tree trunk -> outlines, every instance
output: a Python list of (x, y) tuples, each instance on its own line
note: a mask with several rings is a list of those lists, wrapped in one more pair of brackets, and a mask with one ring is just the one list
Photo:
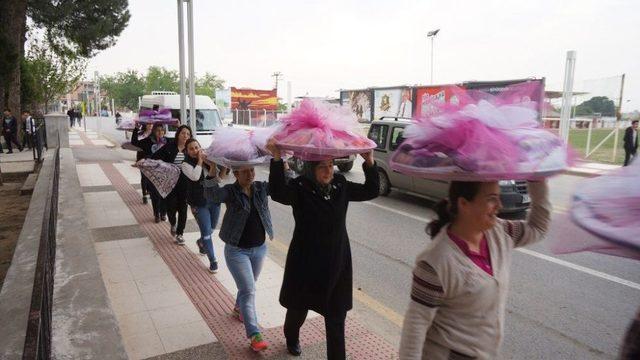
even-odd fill
[(20, 97), (21, 93), (21, 83), (20, 78), (21, 70), (20, 63), (24, 55), (24, 49), (26, 26), (26, 18), (27, 0), (13, 0), (7, 2), (6, 6), (5, 21), (7, 39), (9, 43), (9, 50), (17, 55), (14, 62), (12, 71), (10, 72), (6, 89), (8, 98), (6, 106), (11, 109), (13, 114), (18, 118), (20, 117), (21, 109)]

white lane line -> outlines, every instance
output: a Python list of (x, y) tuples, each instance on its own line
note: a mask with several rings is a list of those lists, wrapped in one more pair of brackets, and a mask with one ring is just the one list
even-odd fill
[(597, 277), (614, 282), (619, 284), (624, 285), (637, 290), (640, 290), (640, 284), (627, 280), (595, 270), (579, 265), (575, 264), (562, 260), (543, 254), (527, 249), (521, 248), (515, 249), (521, 252), (544, 260), (582, 272)]
[[(624, 279), (595, 270), (550, 256), (527, 249), (519, 248), (516, 251), (548, 261), (558, 265), (562, 266), (613, 282), (638, 290), (640, 290), (640, 284)], [(370, 202), (364, 202), (364, 204), (372, 205), (388, 211), (414, 219), (425, 223), (431, 221), (431, 219), (414, 215), (406, 212), (378, 204), (368, 201)]]
[(427, 217), (422, 217), (400, 210), (399, 210), (370, 201), (366, 201), (368, 202), (363, 202), (363, 204), (374, 206), (385, 210), (391, 212), (408, 217), (421, 222), (429, 222), (433, 219), (425, 218)]

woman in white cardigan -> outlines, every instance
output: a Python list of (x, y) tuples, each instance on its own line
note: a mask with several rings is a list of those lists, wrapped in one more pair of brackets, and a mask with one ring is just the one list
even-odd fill
[(542, 240), (547, 232), (551, 209), (546, 181), (528, 183), (532, 204), (527, 221), (509, 221), (500, 219), (496, 216), (501, 208), (500, 197), (500, 188), (497, 182), (452, 182), (449, 191), (449, 198), (438, 205), (438, 219), (429, 224), (427, 230), (433, 239), (425, 251), (418, 256), (414, 270), (410, 303), (405, 317), (400, 347), (400, 359), (498, 359), (503, 336), (505, 304), (507, 298), (511, 258), (514, 249)]

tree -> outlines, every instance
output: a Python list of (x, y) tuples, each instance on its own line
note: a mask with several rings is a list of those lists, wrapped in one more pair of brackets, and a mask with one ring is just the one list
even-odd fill
[(195, 87), (195, 95), (205, 95), (211, 97), (215, 97), (216, 90), (223, 89), (225, 81), (219, 78), (215, 75), (207, 72), (202, 77), (196, 78)]
[(145, 77), (145, 83), (144, 92), (149, 95), (153, 91), (171, 91), (178, 92), (180, 91), (179, 78), (178, 72), (174, 70), (167, 70), (166, 68), (157, 66), (150, 66)]
[(123, 106), (133, 110), (138, 110), (138, 100), (140, 96), (144, 95), (145, 91), (145, 81), (144, 77), (134, 70), (128, 70), (125, 72), (119, 72), (114, 75), (102, 77), (100, 85), (102, 89), (106, 91), (109, 96), (114, 99), (119, 106)]
[(614, 101), (611, 100), (604, 96), (596, 96), (578, 105), (575, 109), (575, 114), (578, 116), (586, 116), (591, 115), (595, 113), (599, 113), (603, 116), (616, 116), (616, 107)]
[(114, 45), (117, 38), (127, 25), (130, 18), (127, 0), (99, 0), (83, 1), (39, 0), (1, 0), (0, 5), (0, 62), (0, 105), (4, 105), (4, 100), (16, 112), (20, 111), (21, 75), (21, 61), (24, 57), (24, 51), (27, 17), (31, 19), (30, 25), (43, 31), (51, 48), (58, 56), (72, 58), (91, 57), (99, 51)]
[(25, 62), (25, 69), (34, 84), (32, 95), (34, 101), (44, 105), (44, 112), (48, 112), (48, 105), (59, 96), (67, 93), (73, 89), (79, 81), (86, 67), (86, 61), (81, 58), (71, 58), (58, 55), (47, 45), (34, 40), (30, 43), (30, 47)]

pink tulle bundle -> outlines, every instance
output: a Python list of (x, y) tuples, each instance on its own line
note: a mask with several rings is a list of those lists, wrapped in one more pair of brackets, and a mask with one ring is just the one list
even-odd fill
[(171, 113), (171, 109), (167, 108), (156, 110), (144, 110), (140, 111), (137, 121), (139, 123), (153, 123), (172, 124), (176, 124), (180, 121), (176, 118), (172, 118)]
[(282, 120), (279, 128), (274, 135), (274, 138), (282, 149), (293, 151), (294, 155), (304, 160), (322, 160), (342, 157), (365, 152), (375, 148), (376, 144), (369, 139), (356, 133), (355, 129), (358, 125), (357, 118), (348, 108), (319, 101), (314, 101), (306, 99), (289, 115)]
[(141, 159), (135, 164), (141, 171), (150, 181), (156, 189), (160, 195), (164, 198), (171, 192), (178, 182), (181, 172), (180, 166), (174, 164), (165, 162), (161, 160), (147, 159)]
[(527, 96), (528, 84), (519, 84), (497, 96), (475, 91), (456, 90), (456, 94), (460, 101), (458, 105), (445, 104), (440, 111), (428, 117), (416, 120), (405, 129), (403, 136), (405, 140), (392, 156), (390, 163), (392, 169), (412, 176), (448, 180), (477, 181), (489, 181), (505, 179), (534, 179), (546, 177), (564, 171), (571, 163), (568, 149), (561, 139), (540, 127), (538, 121), (538, 105)]
[(121, 146), (122, 149), (127, 150), (139, 152), (139, 151), (143, 151), (142, 149), (134, 145), (130, 142), (129, 141), (127, 142), (123, 142)]
[(254, 166), (267, 163), (271, 158), (270, 154), (266, 149), (266, 143), (273, 133), (274, 128), (258, 128), (250, 130), (246, 130), (234, 128), (223, 128), (216, 131), (215, 132), (210, 146), (205, 151), (208, 159), (216, 163), (231, 168), (238, 168), (248, 166)]
[(116, 128), (117, 130), (130, 131), (134, 130), (134, 129), (136, 125), (134, 120), (132, 119), (122, 119)]
[[(571, 212), (572, 219), (577, 225), (607, 241), (605, 248), (618, 247), (633, 251), (636, 257), (640, 260), (640, 161), (635, 161), (630, 165), (601, 176), (583, 181), (574, 194)], [(599, 251), (602, 247), (593, 245), (580, 248), (572, 247), (571, 252), (584, 250)], [(565, 247), (561, 246), (556, 251), (561, 252)], [(570, 238), (563, 241), (569, 242)]]

